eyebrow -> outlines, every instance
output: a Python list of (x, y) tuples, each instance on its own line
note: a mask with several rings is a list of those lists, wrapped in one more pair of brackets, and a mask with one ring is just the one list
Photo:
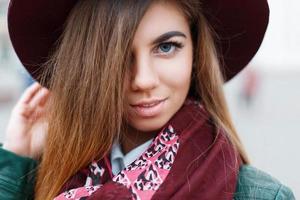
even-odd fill
[(186, 35), (183, 33), (179, 31), (171, 31), (166, 33), (165, 33), (161, 35), (152, 42), (153, 45), (161, 43), (166, 40), (175, 36), (180, 36), (186, 38)]

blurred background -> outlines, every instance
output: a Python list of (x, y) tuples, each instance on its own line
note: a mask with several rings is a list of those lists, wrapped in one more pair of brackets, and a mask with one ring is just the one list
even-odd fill
[[(225, 85), (225, 90), (232, 116), (238, 131), (247, 149), (253, 165), (271, 174), (292, 189), (297, 199), (300, 198), (300, 156), (297, 154), (300, 153), (300, 41), (300, 26), (299, 22), (300, 16), (298, 9), (300, 6), (300, 1), (294, 0), (285, 1), (281, 0), (269, 0), (271, 13), (269, 27), (262, 45), (259, 51), (248, 67), (232, 80)], [(6, 125), (8, 121), (11, 110), (25, 88), (32, 83), (32, 81), (22, 66), (15, 54), (10, 42), (7, 30), (7, 24), (6, 20), (8, 0), (0, 0), (0, 142), (3, 142)]]

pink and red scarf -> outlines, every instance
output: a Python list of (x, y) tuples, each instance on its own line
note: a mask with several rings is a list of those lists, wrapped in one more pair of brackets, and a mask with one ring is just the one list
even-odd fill
[(87, 167), (81, 170), (70, 179), (61, 190), (61, 194), (56, 197), (55, 200), (91, 200), (95, 199), (116, 200), (122, 199), (126, 200), (171, 199), (177, 199), (228, 200), (232, 200), (234, 195), (238, 176), (239, 167), (241, 163), (239, 157), (227, 137), (225, 132), (221, 129), (216, 128), (203, 105), (198, 102), (187, 99), (183, 106), (157, 135), (148, 148), (142, 155), (115, 176), (112, 175), (111, 166), (109, 159), (109, 155), (102, 159), (93, 162)]

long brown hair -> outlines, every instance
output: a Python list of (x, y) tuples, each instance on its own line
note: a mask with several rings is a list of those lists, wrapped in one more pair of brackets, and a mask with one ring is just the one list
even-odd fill
[[(134, 35), (140, 21), (148, 8), (154, 1), (148, 0), (138, 1), (84, 0), (77, 3), (70, 13), (66, 23), (64, 31), (52, 56), (45, 65), (45, 71), (42, 78), (51, 90), (51, 98), (49, 104), (49, 124), (47, 141), (38, 173), (35, 198), (39, 200), (49, 200), (54, 198), (68, 179), (80, 169), (86, 166), (95, 159), (103, 158), (110, 148), (115, 138), (118, 138), (123, 129), (124, 107), (124, 94), (123, 81), (128, 68), (131, 63), (131, 46)], [(199, 10), (201, 6), (198, 0), (175, 1), (186, 16), (190, 24), (194, 42), (194, 69), (190, 95), (202, 100), (217, 125), (225, 129), (232, 143), (246, 164), (248, 160), (235, 130), (229, 114), (223, 92), (223, 82), (212, 35), (208, 25), (203, 15)]]

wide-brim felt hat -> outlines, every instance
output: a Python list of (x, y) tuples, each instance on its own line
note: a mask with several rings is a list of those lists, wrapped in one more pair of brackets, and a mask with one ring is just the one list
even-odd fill
[[(267, 0), (202, 0), (204, 14), (218, 37), (216, 44), (219, 51), (219, 55), (223, 61), (221, 66), (224, 73), (225, 82), (229, 80), (242, 70), (250, 61), (254, 56), (260, 47), (266, 31), (269, 19), (269, 8)], [(61, 34), (63, 30), (63, 25), (70, 11), (79, 0), (11, 0), (9, 5), (8, 14), (8, 28), (11, 41), (17, 55), (24, 66), (34, 79), (39, 80), (39, 76), (43, 69), (42, 64), (49, 58), (51, 50)]]

